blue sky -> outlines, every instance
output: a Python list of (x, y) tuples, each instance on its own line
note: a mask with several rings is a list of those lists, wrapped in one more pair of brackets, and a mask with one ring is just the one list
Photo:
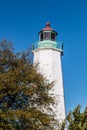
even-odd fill
[(62, 58), (63, 71), (64, 83), (65, 94), (66, 110), (67, 111), (75, 109), (73, 108), (79, 104), (80, 104), (84, 107), (87, 106), (87, 0), (0, 0), (0, 40), (5, 39), (6, 39), (13, 42), (13, 44), (17, 51), (22, 51), (27, 49), (34, 42), (38, 40), (38, 33), (44, 26), (45, 28), (45, 24), (48, 20), (51, 24), (51, 27), (55, 29), (58, 33), (59, 34), (57, 39), (64, 42), (64, 55)]

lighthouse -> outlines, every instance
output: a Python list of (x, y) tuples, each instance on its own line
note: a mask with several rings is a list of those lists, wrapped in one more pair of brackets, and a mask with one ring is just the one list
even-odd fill
[(51, 83), (53, 80), (54, 84), (54, 85), (51, 91), (52, 95), (54, 96), (55, 106), (54, 108), (53, 106), (53, 111), (55, 114), (55, 119), (56, 119), (61, 123), (65, 118), (65, 108), (64, 95), (63, 80), (62, 71), (61, 58), (63, 55), (63, 45), (62, 43), (57, 41), (57, 35), (58, 35), (56, 31), (52, 28), (51, 29), (50, 24), (48, 21), (46, 24), (46, 27), (41, 30), (38, 34), (39, 36), (39, 40), (35, 46), (34, 45), (33, 51), (34, 57), (34, 61), (32, 62), (37, 63), (39, 63), (39, 70), (46, 78), (46, 82)]

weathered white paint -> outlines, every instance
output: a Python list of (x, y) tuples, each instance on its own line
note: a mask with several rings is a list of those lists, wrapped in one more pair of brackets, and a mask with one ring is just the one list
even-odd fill
[(60, 122), (64, 120), (62, 119), (65, 119), (65, 112), (64, 97), (63, 82), (62, 74), (61, 61), (61, 50), (56, 48), (39, 48), (35, 50), (33, 50), (34, 56), (34, 63), (39, 63), (39, 71), (41, 71), (41, 72), (46, 78), (50, 82), (54, 81), (54, 86), (51, 92), (54, 96), (56, 105), (55, 109), (53, 106), (53, 112), (54, 110), (56, 117), (54, 117), (60, 121)]

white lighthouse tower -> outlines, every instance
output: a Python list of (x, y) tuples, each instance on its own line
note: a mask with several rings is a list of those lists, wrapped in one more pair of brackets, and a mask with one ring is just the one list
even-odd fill
[(58, 32), (54, 31), (51, 27), (50, 29), (50, 24), (48, 21), (46, 24), (46, 27), (39, 32), (39, 41), (36, 48), (35, 47), (33, 51), (34, 57), (34, 63), (39, 63), (39, 71), (41, 71), (41, 72), (46, 78), (47, 82), (49, 82), (49, 83), (53, 81), (54, 81), (54, 86), (51, 93), (54, 95), (55, 105), (55, 107), (53, 107), (53, 110), (56, 116), (54, 117), (60, 121), (58, 122), (62, 122), (65, 118), (65, 112), (64, 95), (63, 83), (62, 72), (61, 61), (61, 57), (63, 54), (63, 47), (62, 43), (60, 46), (59, 42), (56, 41), (57, 33)]

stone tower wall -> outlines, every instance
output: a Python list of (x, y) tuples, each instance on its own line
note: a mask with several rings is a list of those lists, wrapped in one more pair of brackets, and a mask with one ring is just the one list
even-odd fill
[(38, 49), (37, 49), (33, 51), (34, 55), (34, 63), (39, 63), (39, 70), (46, 78), (48, 82), (50, 82), (54, 81), (54, 86), (52, 90), (51, 91), (51, 92), (54, 96), (55, 102), (56, 104), (54, 108), (53, 106), (53, 110), (56, 116), (56, 120), (57, 119), (61, 122), (64, 118), (65, 120), (65, 112), (64, 97), (63, 82), (62, 74), (61, 59), (61, 51), (60, 49), (52, 48), (40, 48)]

